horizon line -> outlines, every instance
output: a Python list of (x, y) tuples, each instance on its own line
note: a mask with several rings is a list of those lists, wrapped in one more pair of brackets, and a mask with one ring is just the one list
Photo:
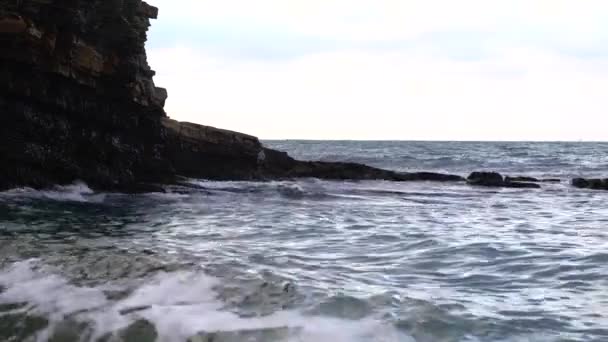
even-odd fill
[(483, 143), (501, 143), (505, 142), (512, 143), (608, 143), (608, 140), (586, 140), (582, 139), (576, 140), (513, 140), (509, 139), (499, 140), (483, 140), (451, 139), (329, 139), (307, 138), (257, 138), (261, 141), (297, 141), (320, 142), (324, 141), (335, 142), (460, 142)]

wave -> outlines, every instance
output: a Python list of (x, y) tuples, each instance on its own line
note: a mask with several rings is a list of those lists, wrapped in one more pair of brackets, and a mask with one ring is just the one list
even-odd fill
[(191, 179), (187, 183), (194, 186), (197, 191), (202, 191), (212, 195), (224, 193), (241, 194), (256, 194), (277, 195), (281, 197), (295, 200), (300, 199), (318, 199), (333, 198), (339, 196), (332, 193), (324, 184), (325, 182), (313, 179), (304, 179), (296, 181), (277, 181), (261, 182), (239, 181), (211, 181)]
[[(218, 300), (215, 288), (220, 284), (220, 280), (197, 271), (181, 271), (170, 273), (159, 273), (118, 299), (114, 299), (109, 294), (128, 290), (118, 284), (107, 284), (96, 287), (83, 287), (71, 284), (69, 280), (55, 273), (37, 260), (28, 260), (15, 263), (0, 271), (0, 318), (8, 321), (17, 314), (29, 317), (40, 317), (48, 324), (42, 324), (34, 334), (37, 341), (46, 341), (69, 329), (75, 334), (89, 340), (132, 333), (154, 335), (161, 341), (242, 341), (313, 341), (317, 342), (386, 341), (414, 341), (411, 337), (392, 326), (372, 319), (350, 320), (318, 316), (309, 316), (297, 311), (283, 311), (261, 317), (245, 318), (224, 309), (225, 303)], [(7, 306), (9, 310), (1, 311)]]
[(20, 198), (41, 199), (57, 201), (90, 203), (99, 203), (104, 202), (107, 194), (99, 193), (95, 193), (85, 182), (77, 181), (69, 185), (59, 185), (47, 190), (37, 190), (30, 188), (17, 188), (0, 193), (0, 196), (10, 198)]

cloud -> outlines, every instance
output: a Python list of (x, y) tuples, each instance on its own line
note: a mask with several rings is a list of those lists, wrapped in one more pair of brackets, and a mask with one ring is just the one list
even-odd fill
[(410, 39), (424, 33), (447, 31), (476, 31), (491, 32), (518, 29), (549, 31), (566, 35), (575, 40), (589, 38), (600, 32), (606, 33), (608, 10), (608, 2), (601, 0), (466, 0), (455, 1), (435, 0), (260, 0), (253, 1), (249, 0), (154, 0), (154, 4), (161, 7), (161, 20), (170, 25), (183, 25), (193, 27), (229, 27), (234, 30), (264, 28), (280, 29), (291, 34), (321, 37), (328, 39), (367, 41)]
[(264, 138), (377, 139), (554, 140), (607, 140), (608, 136), (602, 129), (608, 122), (604, 116), (608, 103), (604, 94), (608, 77), (608, 2), (591, 0), (512, 1), (468, 0), (457, 1), (347, 0), (223, 0), (156, 0), (150, 2), (161, 7), (161, 18), (153, 27), (149, 49), (150, 63), (157, 72), (156, 83), (169, 88), (168, 113), (176, 118), (252, 133)]
[(600, 69), (579, 60), (526, 49), (512, 49), (501, 54), (501, 58), (484, 62), (457, 61), (429, 56), (424, 54), (394, 53), (378, 54), (358, 50), (312, 55), (280, 63), (220, 59), (201, 50), (180, 47), (153, 51), (151, 61), (160, 71), (156, 81), (170, 89), (167, 111), (172, 117), (249, 132), (265, 138), (372, 139), (466, 139), (470, 140), (535, 139), (606, 139), (604, 128), (608, 121), (603, 114), (608, 105), (605, 93), (608, 65)]

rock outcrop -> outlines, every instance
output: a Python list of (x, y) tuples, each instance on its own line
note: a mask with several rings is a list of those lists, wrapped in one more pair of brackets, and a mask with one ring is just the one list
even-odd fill
[(586, 189), (599, 190), (608, 190), (608, 179), (592, 179), (578, 178), (574, 178), (571, 183), (574, 187)]
[(494, 172), (472, 172), (467, 179), (467, 183), (478, 186), (493, 187), (516, 188), (540, 188), (540, 185), (526, 181), (525, 182), (513, 181), (513, 179), (508, 177), (504, 178), (501, 174)]
[(174, 167), (176, 173), (180, 176), (221, 180), (246, 180), (257, 179), (261, 177), (258, 158), (263, 148), (258, 138), (244, 134), (186, 122), (180, 122), (166, 118), (161, 121), (166, 130), (167, 142), (166, 156)]
[(163, 156), (164, 137), (160, 119), (165, 116), (163, 106), (168, 92), (155, 86), (152, 80), (154, 73), (147, 64), (144, 46), (150, 19), (157, 17), (157, 9), (139, 0), (41, 1), (0, 0), (0, 129), (0, 189), (23, 185), (41, 187), (80, 179), (97, 188), (135, 190), (140, 182), (159, 181), (171, 176), (173, 170)]
[(524, 176), (506, 176), (504, 180), (506, 181), (504, 182), (521, 182), (542, 183), (560, 183), (561, 181), (560, 179), (552, 178), (540, 179), (532, 177)]
[(167, 131), (168, 143), (168, 157), (175, 169), (176, 173), (182, 176), (209, 179), (250, 180), (284, 179), (293, 178), (314, 178), (336, 180), (379, 180), (402, 181), (465, 181), (461, 176), (426, 172), (412, 173), (402, 173), (380, 169), (361, 164), (351, 163), (307, 161), (299, 161), (291, 157), (287, 153), (265, 148), (256, 137), (244, 134), (186, 122), (180, 122), (166, 118), (162, 122)]

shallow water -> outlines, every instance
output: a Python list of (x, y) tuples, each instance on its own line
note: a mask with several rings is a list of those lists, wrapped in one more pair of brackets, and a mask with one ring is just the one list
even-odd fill
[[(308, 179), (291, 182), (211, 182), (192, 180), (196, 188), (171, 187), (168, 194), (129, 195), (92, 193), (83, 183), (44, 192), (22, 189), (0, 193), (0, 341), (182, 341), (196, 336), (196, 341), (608, 341), (608, 193), (570, 188), (567, 183), (543, 185), (541, 190), (476, 188), (461, 184), (366, 182), (333, 182)], [(579, 175), (581, 167), (570, 160), (584, 159), (590, 174), (602, 172), (602, 144), (567, 149), (580, 155), (563, 157), (555, 168), (518, 169), (507, 154), (502, 170), (527, 175)], [(371, 157), (380, 147), (365, 149), (370, 143), (325, 143), (325, 152), (343, 158), (350, 144), (352, 159), (371, 158), (374, 165), (412, 170), (414, 164), (400, 164), (398, 158), (388, 162), (386, 153)], [(310, 142), (273, 142), (297, 154), (311, 153)], [(450, 159), (455, 147), (441, 149), (431, 144), (434, 158)], [(481, 163), (467, 170), (488, 168), (483, 158), (472, 152), (470, 158)], [(398, 156), (413, 153), (409, 143), (391, 143), (402, 146)], [(487, 156), (501, 149), (494, 144), (487, 144)], [(416, 159), (432, 158), (415, 154)], [(531, 150), (542, 149), (531, 143)], [(448, 171), (465, 175), (457, 169)]]

